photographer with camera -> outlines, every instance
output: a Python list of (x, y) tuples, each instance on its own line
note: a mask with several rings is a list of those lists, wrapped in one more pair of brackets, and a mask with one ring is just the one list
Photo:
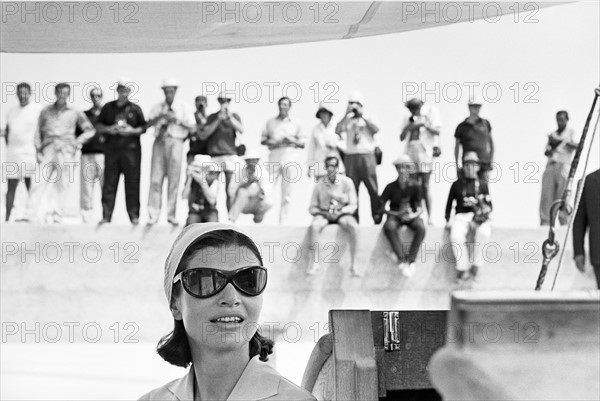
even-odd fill
[(182, 196), (183, 198), (188, 200), (188, 217), (186, 222), (186, 226), (196, 223), (218, 222), (217, 200), (219, 188), (219, 176), (221, 172), (221, 165), (211, 160), (211, 157), (207, 155), (195, 155), (193, 161), (187, 166), (187, 177)]
[(224, 89), (218, 96), (218, 102), (220, 106), (219, 111), (208, 116), (205, 125), (200, 129), (199, 136), (200, 140), (206, 140), (206, 146), (207, 154), (211, 156), (213, 162), (220, 164), (225, 176), (226, 205), (229, 212), (233, 201), (239, 180), (240, 162), (236, 145), (236, 136), (243, 133), (243, 128), (240, 116), (238, 114), (231, 111), (231, 98)]
[[(346, 113), (343, 119), (337, 124), (335, 132), (342, 137), (345, 142), (345, 157), (344, 161), (346, 169), (346, 175), (353, 181), (357, 194), (359, 193), (360, 182), (364, 182), (370, 197), (372, 217), (378, 211), (379, 202), (376, 168), (378, 164), (375, 153), (377, 148), (375, 143), (374, 136), (379, 130), (378, 125), (373, 117), (364, 113), (364, 107), (365, 101), (361, 92), (353, 92), (349, 98)], [(359, 219), (357, 208), (355, 215), (357, 222)]]
[[(545, 226), (551, 224), (550, 219), (550, 211), (552, 203), (556, 200), (560, 199), (564, 190), (574, 152), (578, 146), (578, 142), (575, 139), (576, 134), (574, 128), (568, 124), (569, 118), (567, 111), (561, 110), (556, 113), (557, 130), (549, 134), (544, 155), (547, 156), (548, 160), (542, 179), (542, 188), (540, 204), (540, 225)], [(559, 213), (559, 221), (561, 225), (566, 225), (568, 217), (565, 211), (561, 210)]]
[(154, 126), (155, 139), (153, 145), (151, 161), (150, 184), (148, 199), (148, 225), (157, 224), (161, 211), (162, 205), (163, 183), (166, 177), (167, 183), (167, 221), (174, 226), (178, 225), (176, 209), (177, 205), (177, 196), (180, 182), (184, 143), (188, 139), (190, 132), (196, 131), (196, 126), (192, 111), (187, 104), (175, 98), (179, 84), (175, 78), (168, 78), (162, 81), (161, 88), (164, 94), (164, 100), (155, 105), (150, 113), (147, 127)]
[[(403, 154), (393, 163), (398, 172), (398, 178), (386, 186), (380, 198), (380, 207), (375, 216), (375, 223), (379, 225), (385, 212), (387, 217), (383, 230), (390, 243), (399, 263), (398, 267), (404, 276), (411, 277), (416, 271), (415, 263), (419, 249), (426, 233), (426, 228), (420, 216), (422, 212), (422, 195), (420, 183), (411, 178), (417, 173), (417, 166), (408, 155)], [(400, 236), (400, 228), (405, 225), (415, 233), (407, 255), (404, 249)], [(390, 211), (385, 211), (386, 203), (390, 201)]]
[(354, 216), (357, 206), (357, 197), (353, 182), (347, 177), (339, 173), (339, 166), (340, 162), (337, 155), (330, 155), (325, 158), (324, 163), (328, 174), (316, 185), (313, 191), (309, 212), (314, 218), (310, 227), (310, 244), (312, 264), (306, 274), (313, 275), (319, 270), (319, 263), (314, 254), (319, 246), (318, 240), (321, 232), (328, 224), (337, 224), (350, 235), (350, 254), (351, 262), (350, 271), (353, 277), (360, 277), (361, 273), (356, 270), (354, 265), (357, 239), (356, 232), (358, 224)]
[[(466, 152), (463, 157), (463, 165), (459, 178), (452, 184), (448, 198), (445, 213), (446, 227), (450, 232), (450, 241), (458, 247), (452, 247), (456, 263), (457, 281), (465, 281), (471, 278), (475, 279), (481, 263), (481, 253), (475, 251), (475, 243), (487, 241), (491, 233), (491, 228), (488, 221), (492, 208), (492, 204), (487, 182), (479, 177), (480, 161), (476, 152)], [(455, 214), (451, 221), (451, 212), (454, 201), (456, 201)]]

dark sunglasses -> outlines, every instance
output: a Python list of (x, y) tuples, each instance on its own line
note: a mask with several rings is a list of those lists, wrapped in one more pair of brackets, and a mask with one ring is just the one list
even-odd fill
[(91, 97), (94, 98), (101, 98), (103, 97), (102, 94), (93, 93), (92, 95), (91, 93)]
[(183, 271), (176, 275), (173, 280), (174, 285), (180, 280), (186, 292), (192, 296), (198, 298), (207, 298), (215, 295), (221, 292), (230, 282), (238, 291), (247, 296), (259, 296), (264, 290), (267, 283), (267, 270), (261, 266), (248, 266), (232, 271), (227, 271), (210, 268), (194, 268)]

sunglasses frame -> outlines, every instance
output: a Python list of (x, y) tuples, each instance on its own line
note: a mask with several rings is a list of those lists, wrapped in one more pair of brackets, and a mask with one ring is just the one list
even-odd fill
[[(173, 285), (180, 281), (183, 288), (190, 296), (201, 299), (206, 299), (214, 296), (224, 290), (227, 285), (231, 283), (234, 288), (242, 294), (249, 297), (254, 297), (263, 293), (266, 288), (268, 277), (268, 271), (264, 266), (256, 265), (252, 265), (250, 266), (246, 266), (232, 271), (228, 271), (205, 267), (200, 267), (187, 269), (177, 274), (173, 279)], [(184, 285), (183, 276), (186, 272), (196, 271), (199, 270), (217, 272), (226, 278), (226, 283), (218, 290), (207, 296), (198, 295), (193, 293)], [(233, 280), (235, 276), (243, 271), (254, 268), (257, 268), (264, 271), (266, 278), (264, 287), (256, 294), (249, 294), (238, 286)]]

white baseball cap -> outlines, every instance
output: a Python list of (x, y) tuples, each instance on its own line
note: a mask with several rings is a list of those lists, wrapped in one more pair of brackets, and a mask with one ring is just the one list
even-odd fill
[(173, 77), (168, 77), (170, 78), (163, 79), (162, 83), (161, 88), (172, 87), (173, 87), (177, 88), (179, 85), (178, 80)]
[(359, 91), (353, 91), (350, 95), (348, 101), (349, 103), (354, 102), (361, 104), (363, 107), (365, 104), (365, 99), (363, 94)]
[(469, 106), (474, 105), (479, 105), (479, 106), (483, 105), (483, 103), (479, 97), (475, 95), (471, 96), (470, 97), (468, 103)]

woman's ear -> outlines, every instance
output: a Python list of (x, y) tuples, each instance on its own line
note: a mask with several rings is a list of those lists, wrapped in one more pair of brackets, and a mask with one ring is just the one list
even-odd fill
[(173, 316), (175, 320), (182, 320), (182, 315), (180, 305), (179, 297), (172, 297), (170, 308), (172, 315)]

